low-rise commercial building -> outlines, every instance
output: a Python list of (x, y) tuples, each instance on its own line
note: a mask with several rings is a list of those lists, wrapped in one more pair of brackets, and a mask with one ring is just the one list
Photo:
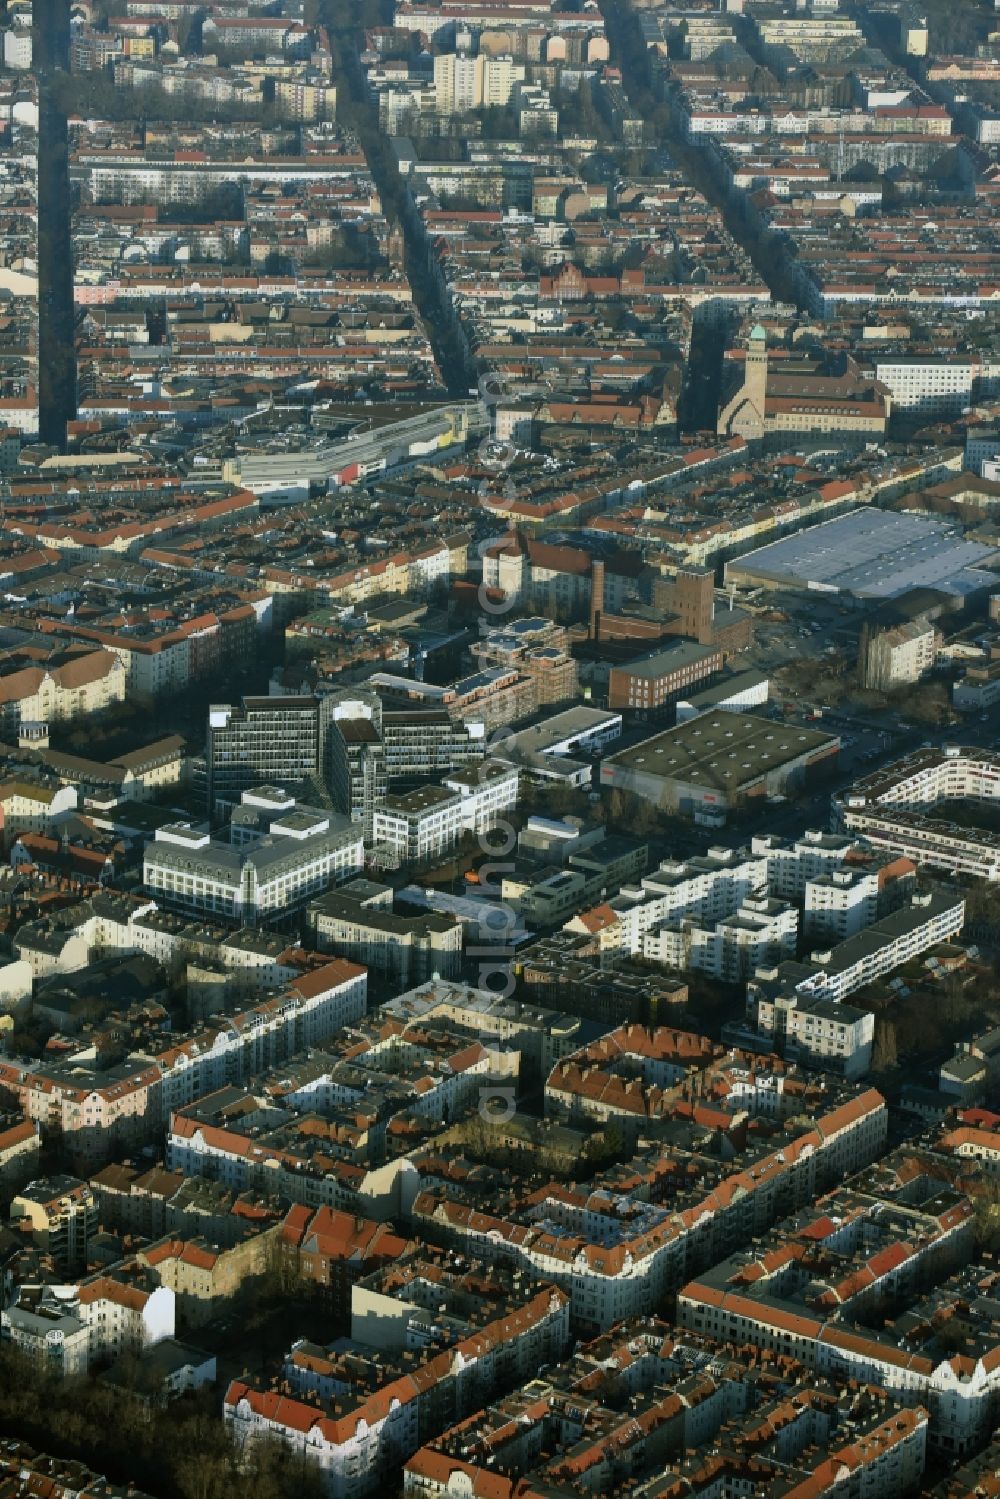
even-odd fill
[(718, 817), (749, 800), (784, 794), (834, 768), (841, 743), (838, 737), (795, 726), (789, 727), (748, 714), (719, 711), (705, 714), (607, 758), (601, 766), (601, 785), (632, 793), (687, 816)]

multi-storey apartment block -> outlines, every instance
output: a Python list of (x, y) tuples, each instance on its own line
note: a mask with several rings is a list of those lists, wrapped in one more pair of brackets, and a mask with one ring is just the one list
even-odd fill
[(950, 801), (992, 801), (1000, 795), (1000, 759), (990, 751), (950, 745), (918, 752), (868, 776), (834, 797), (834, 815), (840, 828), (860, 835), (873, 845), (945, 872), (995, 880), (1000, 878), (1000, 843), (994, 833), (948, 819), (947, 806)]

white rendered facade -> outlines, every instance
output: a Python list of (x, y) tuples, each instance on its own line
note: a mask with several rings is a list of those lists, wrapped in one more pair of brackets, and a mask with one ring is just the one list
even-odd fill
[(696, 920), (684, 919), (667, 924), (646, 934), (643, 940), (642, 955), (649, 960), (674, 969), (696, 969), (722, 982), (735, 982), (750, 975), (758, 965), (794, 955), (799, 913), (789, 903), (764, 899), (745, 901), (736, 912), (715, 922), (702, 923)]
[(988, 831), (961, 825), (948, 818), (947, 803), (954, 800), (993, 802), (1000, 796), (1000, 756), (988, 750), (950, 746), (922, 751), (861, 780), (833, 800), (835, 820), (844, 831), (863, 836), (871, 844), (952, 874), (964, 874), (991, 880), (1000, 879), (1000, 838)]
[(363, 827), (332, 815), (302, 811), (272, 822), (267, 835), (249, 846), (240, 846), (240, 838), (227, 845), (211, 838), (209, 833), (181, 823), (158, 828), (154, 842), (146, 846), (143, 867), (144, 886), (153, 897), (192, 913), (216, 915), (250, 925), (265, 923), (297, 908), (335, 882), (361, 870), (364, 862)]
[(377, 851), (391, 863), (398, 864), (437, 857), (451, 850), (466, 831), (483, 835), (498, 823), (502, 813), (514, 807), (518, 797), (519, 773), (517, 767), (491, 761), (443, 778), (441, 786), (429, 786), (401, 797), (389, 797), (383, 806), (374, 810), (372, 839)]

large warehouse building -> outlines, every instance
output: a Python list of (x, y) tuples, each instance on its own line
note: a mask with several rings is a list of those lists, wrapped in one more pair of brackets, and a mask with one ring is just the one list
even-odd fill
[(723, 814), (749, 799), (783, 794), (834, 765), (841, 744), (837, 737), (743, 713), (718, 711), (704, 714), (605, 759), (600, 772), (602, 785), (624, 790), (689, 816)]
[(952, 594), (958, 601), (997, 585), (997, 575), (985, 567), (1000, 556), (992, 546), (966, 540), (953, 519), (884, 511), (867, 506), (816, 525), (729, 562), (725, 568), (726, 582), (777, 589), (806, 590), (841, 594), (872, 601), (890, 600), (919, 587)]

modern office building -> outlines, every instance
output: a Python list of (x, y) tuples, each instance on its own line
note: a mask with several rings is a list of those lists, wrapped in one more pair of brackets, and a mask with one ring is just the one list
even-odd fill
[(390, 867), (439, 857), (453, 849), (465, 832), (484, 833), (496, 825), (501, 813), (516, 804), (519, 779), (518, 767), (494, 761), (486, 761), (479, 767), (446, 777), (440, 785), (427, 785), (401, 795), (391, 795), (375, 813), (373, 839), (376, 855)]
[[(143, 879), (147, 892), (168, 907), (251, 926), (277, 922), (335, 883), (361, 871), (365, 857), (361, 824), (324, 810), (300, 805), (278, 788), (263, 788), (245, 794), (233, 821), (230, 842), (212, 837), (207, 827), (175, 822), (159, 828), (143, 854)], [(248, 834), (244, 810), (263, 814), (260, 826)]]
[(210, 707), (206, 743), (206, 767), (210, 813), (220, 804), (237, 804), (243, 791), (262, 782), (285, 784), (302, 782), (307, 776), (316, 774), (319, 767), (319, 724), (316, 699), (311, 696), (244, 697), (240, 705), (220, 704)]
[(383, 804), (388, 784), (385, 753), (378, 725), (378, 715), (361, 712), (363, 705), (359, 704), (357, 715), (334, 716), (324, 735), (326, 780), (334, 803), (340, 811), (362, 827), (366, 838), (371, 839), (375, 810)]
[(361, 823), (370, 839), (374, 810), (383, 803), (390, 782), (412, 782), (481, 762), (485, 752), (485, 727), (479, 719), (458, 720), (442, 709), (398, 706), (384, 710), (382, 700), (374, 691), (361, 690), (312, 695), (244, 698), (238, 707), (222, 703), (210, 709), (205, 758), (210, 812), (237, 803), (243, 791), (262, 782), (296, 786), (311, 778), (328, 791), (338, 812)]
[(382, 711), (381, 729), (388, 782), (422, 779), (445, 772), (456, 771), (483, 761), (486, 749), (485, 725), (474, 718), (456, 721), (446, 710), (433, 708), (404, 710), (387, 708)]

